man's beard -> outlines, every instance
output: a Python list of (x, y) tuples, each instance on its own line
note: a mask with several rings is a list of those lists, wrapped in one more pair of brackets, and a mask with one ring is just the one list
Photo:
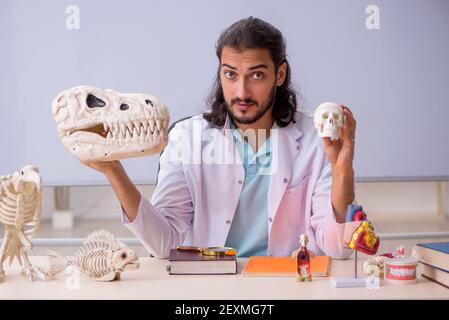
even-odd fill
[(255, 100), (249, 99), (243, 99), (235, 98), (231, 99), (231, 106), (225, 101), (226, 107), (228, 113), (235, 122), (241, 124), (250, 124), (254, 123), (264, 116), (267, 111), (274, 105), (277, 87), (275, 83), (272, 89), (271, 89), (268, 101), (262, 108), (258, 109), (257, 113), (253, 117), (249, 118), (245, 117), (246, 116), (240, 117), (236, 116), (233, 112), (231, 107), (234, 103), (242, 102), (247, 104), (252, 103), (257, 109), (258, 104)]

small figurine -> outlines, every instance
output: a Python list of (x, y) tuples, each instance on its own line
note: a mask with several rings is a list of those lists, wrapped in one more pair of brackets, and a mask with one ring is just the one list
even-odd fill
[(384, 262), (386, 257), (384, 256), (379, 256), (375, 257), (371, 257), (364, 262), (363, 266), (363, 270), (366, 275), (370, 276), (370, 275), (381, 278), (381, 280), (384, 276), (384, 272), (385, 266)]
[(97, 230), (88, 235), (84, 242), (83, 247), (76, 251), (74, 257), (67, 258), (55, 252), (48, 250), (49, 256), (50, 268), (46, 273), (49, 278), (53, 278), (62, 271), (69, 265), (76, 265), (82, 272), (86, 273), (96, 281), (108, 281), (119, 280), (121, 272), (129, 270), (135, 270), (139, 268), (139, 259), (135, 252), (118, 240), (109, 232), (105, 230)]
[(16, 257), (22, 268), (22, 275), (25, 275), (30, 281), (38, 277), (45, 280), (46, 276), (40, 268), (32, 266), (28, 258), (27, 254), (32, 248), (32, 244), (30, 240), (36, 235), (40, 224), (41, 210), (42, 186), (42, 179), (36, 166), (29, 165), (11, 175), (0, 176), (0, 223), (5, 226), (5, 230), (4, 239), (0, 251), (0, 282), (4, 281), (5, 275), (2, 265), (9, 259), (10, 265)]
[(301, 282), (308, 282), (312, 281), (312, 277), (310, 265), (311, 258), (315, 255), (307, 249), (308, 239), (307, 235), (303, 234), (300, 237), (300, 242), (301, 246), (300, 249), (296, 250), (292, 253), (292, 258), (296, 258), (297, 265), (296, 276), (296, 281)]

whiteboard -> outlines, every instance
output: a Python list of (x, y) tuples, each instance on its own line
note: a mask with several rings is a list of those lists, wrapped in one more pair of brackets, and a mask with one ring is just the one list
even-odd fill
[[(56, 134), (56, 126), (51, 111), (51, 100), (62, 90), (80, 84), (87, 84), (124, 92), (145, 92), (156, 96), (169, 107), (173, 120), (205, 111), (205, 98), (209, 92), (218, 64), (215, 54), (215, 44), (221, 31), (239, 19), (253, 15), (271, 23), (284, 33), (294, 83), (304, 98), (304, 108), (311, 112), (322, 102), (330, 100), (348, 104), (357, 119), (357, 137), (355, 167), (357, 180), (421, 180), (446, 179), (449, 175), (448, 121), (449, 117), (449, 0), (419, 1), (397, 1), (375, 0), (379, 13), (379, 29), (371, 30), (365, 25), (370, 14), (365, 11), (374, 1), (352, 0), (343, 1), (231, 0), (150, 1), (146, 0), (122, 1), (50, 1), (1, 0), (0, 5), (0, 88), (1, 100), (0, 151), (0, 174), (11, 173), (26, 164), (34, 164), (40, 167), (45, 185), (96, 185), (108, 183), (104, 176), (83, 165), (63, 147)], [(123, 164), (134, 183), (155, 183), (159, 157), (155, 156), (125, 160)], [(66, 27), (68, 5), (79, 7), (79, 30)]]

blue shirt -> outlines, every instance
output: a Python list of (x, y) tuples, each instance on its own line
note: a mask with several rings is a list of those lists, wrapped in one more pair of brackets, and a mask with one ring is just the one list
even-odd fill
[(270, 138), (263, 144), (255, 154), (250, 144), (246, 143), (238, 129), (231, 124), (234, 141), (242, 159), (245, 172), (245, 178), (242, 190), (226, 243), (226, 246), (232, 247), (237, 249), (239, 257), (247, 257), (257, 255), (267, 255), (268, 239), (268, 190), (270, 178), (269, 171), (271, 163), (271, 155), (272, 151)]

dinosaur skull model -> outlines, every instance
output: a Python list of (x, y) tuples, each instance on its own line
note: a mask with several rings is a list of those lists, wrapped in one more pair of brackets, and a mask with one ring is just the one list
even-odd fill
[(314, 114), (314, 119), (315, 127), (318, 131), (319, 137), (330, 137), (332, 141), (339, 139), (339, 128), (343, 127), (344, 123), (344, 116), (343, 109), (337, 104), (333, 102), (325, 102), (318, 106)]
[(30, 280), (34, 279), (36, 275), (43, 279), (47, 278), (39, 268), (31, 266), (26, 253), (32, 249), (32, 244), (29, 239), (36, 234), (39, 227), (41, 208), (42, 180), (39, 174), (39, 169), (34, 166), (25, 166), (20, 172), (16, 172), (12, 175), (0, 176), (0, 222), (5, 225), (5, 234), (2, 246), (0, 250), (0, 282), (4, 280), (5, 274), (3, 268), (4, 261), (9, 258), (10, 265), (16, 256), (22, 268), (22, 274), (26, 275)]
[(145, 94), (127, 94), (119, 93), (109, 89), (105, 90), (88, 86), (78, 86), (59, 93), (52, 103), (53, 115), (57, 123), (58, 134), (64, 146), (81, 160), (88, 161), (109, 161), (132, 157), (150, 155), (162, 151), (168, 140), (169, 111), (156, 97)]

